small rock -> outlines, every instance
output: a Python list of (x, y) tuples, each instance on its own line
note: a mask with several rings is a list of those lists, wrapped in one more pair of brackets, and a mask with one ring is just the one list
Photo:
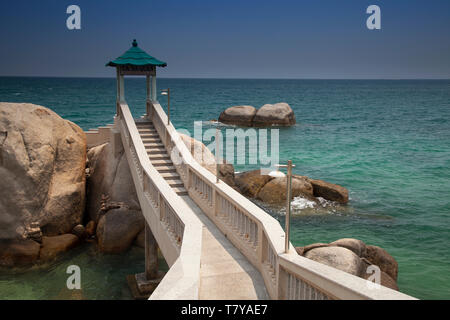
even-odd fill
[(84, 240), (87, 236), (86, 228), (83, 225), (79, 224), (72, 229), (72, 234), (76, 235), (80, 240)]
[(63, 235), (48, 237), (43, 236), (42, 241), (42, 246), (39, 257), (40, 261), (46, 261), (50, 260), (54, 258), (59, 254), (67, 251), (79, 244), (79, 239), (76, 235), (72, 234), (63, 234)]

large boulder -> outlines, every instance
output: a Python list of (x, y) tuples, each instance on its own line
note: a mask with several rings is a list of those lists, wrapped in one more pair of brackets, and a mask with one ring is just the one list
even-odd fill
[(283, 103), (270, 104), (266, 104), (259, 108), (256, 113), (253, 119), (253, 126), (262, 127), (275, 125), (280, 126), (290, 126), (296, 124), (296, 119), (293, 111), (291, 107), (286, 103), (282, 102)]
[(307, 246), (295, 248), (298, 254), (319, 262), (323, 263), (365, 279), (367, 279), (373, 274), (369, 266), (374, 265), (380, 267), (380, 284), (391, 289), (398, 290), (397, 282), (398, 265), (394, 258), (383, 249), (377, 246), (367, 245), (361, 240), (350, 238), (343, 238), (330, 243), (315, 243)]
[[(216, 161), (215, 155), (210, 151), (206, 145), (196, 139), (184, 134), (178, 133), (181, 139), (191, 153), (195, 160), (203, 167), (215, 175), (217, 170)], [(236, 186), (235, 185), (234, 165), (222, 161), (219, 165), (219, 178), (232, 187)]]
[(346, 272), (352, 274), (356, 276), (360, 276), (362, 274), (362, 270), (364, 266), (360, 258), (352, 251), (342, 247), (317, 247), (319, 248), (312, 249), (305, 253), (305, 257), (310, 259)]
[(246, 126), (251, 127), (254, 118), (256, 114), (256, 109), (252, 106), (242, 105), (244, 106), (236, 106), (230, 107), (223, 111), (220, 115), (218, 121), (226, 124), (230, 124), (242, 126)]
[(0, 240), (0, 266), (4, 267), (25, 266), (33, 264), (38, 259), (40, 250), (40, 244), (32, 240), (28, 239), (13, 239), (11, 240)]
[(73, 123), (63, 119), (54, 112), (42, 106), (25, 103), (8, 103), (0, 102), (0, 180), (3, 184), (0, 188), (0, 239), (20, 239), (31, 224), (38, 225), (41, 229), (44, 235), (50, 236), (70, 232), (74, 226), (81, 222), (85, 204), (85, 174), (86, 152), (86, 138), (83, 130)]
[(46, 261), (50, 260), (54, 258), (59, 254), (67, 251), (79, 244), (79, 239), (76, 235), (72, 234), (64, 234), (59, 236), (47, 237), (43, 236), (42, 241), (42, 247), (40, 251), (39, 259), (42, 261)]
[(96, 232), (99, 250), (106, 253), (121, 253), (127, 250), (133, 243), (133, 242), (144, 227), (144, 218), (140, 210), (131, 210), (125, 207), (121, 207), (119, 208), (111, 210), (100, 216)]
[[(283, 177), (281, 178), (275, 178), (266, 183), (261, 189), (258, 194), (257, 198), (266, 203), (273, 204), (281, 203), (287, 199), (287, 177)], [(298, 176), (293, 176), (292, 179), (291, 189), (293, 198), (299, 196), (312, 199), (313, 193), (313, 189), (307, 178), (302, 177)]]
[(339, 203), (344, 204), (348, 202), (348, 190), (344, 187), (321, 180), (317, 180), (309, 179), (309, 181), (313, 188), (313, 192), (315, 197), (321, 197), (328, 200), (335, 201)]
[(398, 263), (387, 251), (380, 247), (371, 245), (366, 245), (366, 252), (364, 256), (368, 260), (373, 264), (378, 266), (380, 269), (382, 271), (389, 275), (392, 279), (397, 280), (398, 272)]
[(97, 223), (101, 212), (102, 204), (104, 204), (104, 198), (107, 197), (109, 203), (117, 203), (132, 210), (140, 210), (140, 206), (127, 160), (123, 151), (115, 154), (110, 143), (108, 143), (91, 148), (87, 153), (89, 172), (89, 176), (87, 180), (87, 186), (88, 194), (86, 206), (86, 211), (89, 217)]
[(248, 197), (255, 198), (258, 194), (263, 186), (274, 178), (270, 177), (272, 176), (260, 174), (261, 170), (259, 169), (240, 173), (235, 175), (235, 183), (241, 194)]

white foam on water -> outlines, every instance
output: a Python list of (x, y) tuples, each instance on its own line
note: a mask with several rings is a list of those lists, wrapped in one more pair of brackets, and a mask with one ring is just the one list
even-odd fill
[(291, 206), (293, 209), (302, 210), (300, 209), (314, 208), (316, 205), (317, 204), (313, 201), (307, 199), (300, 196), (293, 198), (292, 203), (291, 201)]

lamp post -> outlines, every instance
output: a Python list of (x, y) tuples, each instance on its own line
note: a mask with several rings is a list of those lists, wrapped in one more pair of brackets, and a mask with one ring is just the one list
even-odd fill
[[(293, 165), (291, 160), (288, 160), (287, 165), (274, 165), (278, 168), (282, 167), (283, 168), (287, 168), (287, 198), (286, 196), (287, 201), (286, 205), (285, 236), (285, 253), (289, 252), (290, 225), (291, 204), (292, 192), (292, 168), (296, 166)], [(282, 177), (286, 176), (285, 174), (277, 169), (277, 170), (269, 173), (270, 176), (275, 177)]]
[(219, 135), (219, 130), (216, 126), (216, 132), (215, 136), (216, 144), (216, 179), (216, 183), (219, 183), (219, 171), (220, 167), (219, 160), (219, 150), (220, 146)]
[(162, 95), (167, 95), (168, 99), (168, 112), (167, 125), (171, 124), (170, 123), (170, 88), (166, 88), (168, 89), (163, 89), (161, 92)]

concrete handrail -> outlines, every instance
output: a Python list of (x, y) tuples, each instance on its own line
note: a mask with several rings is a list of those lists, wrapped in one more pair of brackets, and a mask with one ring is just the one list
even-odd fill
[(121, 102), (118, 108), (119, 112), (116, 122), (119, 126), (123, 145), (143, 214), (170, 268), (166, 275), (151, 296), (150, 299), (198, 299), (198, 294), (200, 279), (200, 265), (203, 225), (189, 206), (183, 202), (179, 201), (179, 197), (154, 167), (150, 161), (128, 106), (125, 102)]
[(232, 188), (222, 181), (216, 183), (216, 176), (203, 167), (195, 160), (172, 124), (167, 124), (167, 116), (159, 103), (151, 103), (148, 112), (167, 150), (191, 197), (196, 203), (228, 238), (262, 274), (269, 296), (274, 299), (413, 299), (412, 297), (382, 286), (372, 288), (370, 282), (342, 271), (302, 257), (298, 255), (294, 247), (290, 244), (288, 253), (284, 253), (284, 240), (285, 234), (278, 221)]

